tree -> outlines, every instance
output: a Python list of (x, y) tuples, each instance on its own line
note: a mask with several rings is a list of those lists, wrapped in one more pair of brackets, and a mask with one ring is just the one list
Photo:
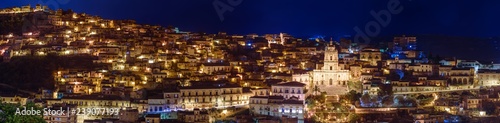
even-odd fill
[(360, 118), (361, 117), (354, 113), (349, 113), (348, 118), (347, 118), (349, 123), (356, 123)]
[(371, 107), (373, 102), (371, 102), (372, 100), (371, 96), (369, 94), (365, 94), (363, 95), (362, 95), (360, 99), (360, 103), (362, 107)]
[(380, 89), (377, 94), (382, 97), (384, 96), (391, 95), (393, 94), (392, 89), (392, 85), (386, 84), (383, 84), (379, 85), (379, 87)]
[(413, 107), (417, 105), (416, 100), (416, 99), (409, 97), (404, 97), (404, 98), (401, 104), (403, 104), (403, 106), (409, 107)]
[(17, 109), (22, 109), (25, 107), (28, 109), (34, 108), (34, 110), (42, 110), (42, 109), (38, 107), (33, 103), (28, 103), (24, 106), (20, 106), (19, 104), (9, 104), (0, 102), (0, 122), (11, 123), (45, 123), (45, 121), (41, 115), (17, 115), (15, 114)]
[(361, 93), (359, 93), (353, 90), (350, 91), (345, 95), (342, 97), (350, 102), (348, 103), (355, 103), (357, 100), (358, 102), (361, 96), (362, 96)]
[(417, 98), (418, 101), (419, 99), (419, 105), (426, 106), (424, 105), (429, 105), (434, 99), (435, 101), (435, 97), (431, 95), (432, 96), (419, 95)]
[(399, 96), (395, 96), (393, 99), (394, 103), (392, 104), (396, 107), (402, 107), (403, 106), (404, 98), (403, 96), (397, 95)]
[(421, 94), (418, 96), (417, 95), (417, 99), (422, 100), (422, 99), (426, 99), (427, 97), (425, 95)]
[(320, 91), (320, 90), (318, 86), (316, 84), (313, 89), (313, 90), (315, 93), (316, 96), (318, 91), (319, 93)]
[(392, 107), (394, 103), (394, 97), (392, 96), (384, 96), (382, 99), (382, 103), (383, 107)]
[(348, 82), (348, 86), (350, 90), (355, 90), (359, 91), (362, 90), (362, 85), (361, 81), (355, 80), (351, 80)]
[(316, 101), (314, 97), (315, 96), (308, 96), (306, 100), (308, 108), (310, 108), (310, 109), (316, 106), (317, 104), (316, 105)]
[(496, 109), (495, 103), (494, 103), (490, 101), (484, 101), (482, 102), (482, 106), (483, 110), (487, 113), (486, 114), (490, 115), (495, 113), (495, 109)]
[(326, 99), (327, 92), (326, 94), (326, 92), (321, 92), (319, 97), (318, 95), (318, 99), (320, 102), (324, 102)]
[(370, 103), (371, 101), (372, 107), (378, 107), (380, 105), (379, 102), (379, 97), (377, 96), (371, 96)]

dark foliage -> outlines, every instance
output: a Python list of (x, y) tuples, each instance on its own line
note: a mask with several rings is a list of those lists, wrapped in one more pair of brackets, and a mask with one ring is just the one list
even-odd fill
[(49, 89), (54, 89), (54, 74), (58, 69), (62, 68), (77, 69), (75, 68), (84, 69), (91, 69), (101, 67), (101, 65), (93, 64), (92, 61), (95, 57), (87, 55), (69, 56), (65, 56), (49, 55), (44, 57), (36, 56), (32, 56), (14, 57), (10, 62), (6, 63), (0, 63), (0, 71), (2, 71), (0, 75), (0, 83), (7, 84), (25, 90), (37, 90), (41, 87)]

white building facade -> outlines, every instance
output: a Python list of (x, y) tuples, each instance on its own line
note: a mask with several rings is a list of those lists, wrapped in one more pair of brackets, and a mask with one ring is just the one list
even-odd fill
[(321, 92), (326, 92), (328, 96), (329, 95), (339, 95), (347, 93), (348, 91), (347, 83), (350, 78), (350, 74), (349, 70), (341, 70), (338, 63), (338, 52), (334, 45), (331, 43), (326, 47), (325, 52), (324, 61), (324, 65), (321, 69), (313, 71), (313, 86), (314, 88), (318, 87)]

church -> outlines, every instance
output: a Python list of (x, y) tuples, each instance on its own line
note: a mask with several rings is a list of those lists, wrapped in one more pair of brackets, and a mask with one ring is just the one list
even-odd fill
[(347, 93), (348, 91), (347, 83), (350, 78), (350, 74), (348, 70), (343, 70), (339, 67), (338, 52), (338, 51), (332, 41), (331, 41), (329, 45), (325, 48), (324, 59), (324, 64), (322, 68), (320, 69), (313, 70), (312, 76), (312, 80), (313, 88), (318, 87), (320, 92), (326, 92), (328, 96), (329, 95), (339, 95)]

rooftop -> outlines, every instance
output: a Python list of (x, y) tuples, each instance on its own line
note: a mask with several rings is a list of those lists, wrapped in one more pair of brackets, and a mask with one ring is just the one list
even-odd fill
[(299, 87), (305, 87), (306, 84), (300, 82), (294, 81), (290, 81), (292, 82), (283, 82), (276, 84), (272, 85), (275, 86), (284, 86)]

